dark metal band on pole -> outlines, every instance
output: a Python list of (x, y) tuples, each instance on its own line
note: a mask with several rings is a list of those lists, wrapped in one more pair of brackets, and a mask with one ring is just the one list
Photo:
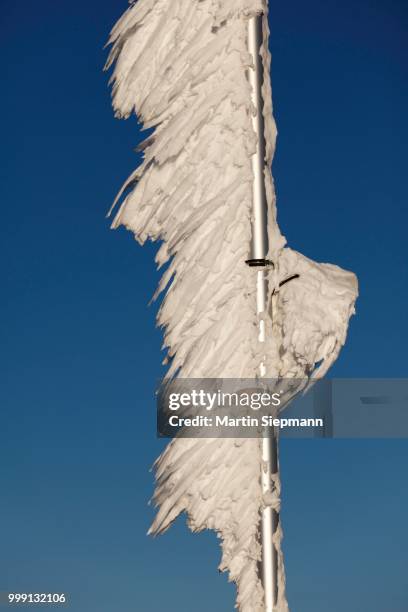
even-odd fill
[[(268, 237), (267, 228), (268, 210), (265, 181), (266, 149), (262, 91), (264, 68), (261, 52), (264, 39), (263, 30), (263, 22), (264, 14), (250, 18), (248, 26), (248, 48), (253, 58), (254, 68), (249, 70), (249, 78), (252, 88), (252, 101), (257, 113), (253, 116), (253, 128), (257, 136), (257, 149), (252, 158), (252, 166), (254, 179), (253, 188), (252, 236), (250, 259), (246, 262), (251, 266), (259, 266), (257, 273), (257, 312), (261, 315), (267, 308), (268, 285), (266, 271), (268, 266), (273, 264), (267, 260), (268, 248)], [(261, 528), (262, 564), (262, 582), (264, 590), (264, 612), (275, 612), (278, 598), (278, 555), (273, 539), (279, 524), (279, 513), (268, 504), (262, 507)], [(273, 475), (278, 473), (278, 441), (274, 428), (266, 428), (261, 439), (262, 449), (261, 482), (264, 499), (274, 495), (275, 491)], [(265, 322), (260, 318), (259, 327), (259, 342), (265, 342)], [(266, 364), (262, 363), (259, 374), (264, 377)]]

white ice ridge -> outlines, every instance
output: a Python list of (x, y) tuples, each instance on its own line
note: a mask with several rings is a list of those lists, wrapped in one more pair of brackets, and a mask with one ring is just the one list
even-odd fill
[[(254, 378), (263, 360), (268, 378), (293, 377), (307, 380), (325, 373), (343, 346), (357, 293), (356, 276), (330, 264), (317, 264), (287, 248), (276, 222), (275, 196), (271, 174), (266, 172), (269, 218), (270, 259), (276, 263), (270, 274), (270, 304), (263, 316), (267, 325), (267, 341), (261, 346), (258, 340), (258, 320), (256, 304), (256, 272), (246, 265), (251, 235), (252, 181), (251, 155), (255, 152), (256, 138), (252, 125), (251, 92), (247, 74), (252, 64), (247, 41), (248, 18), (268, 8), (265, 0), (140, 0), (131, 6), (112, 30), (109, 66), (113, 64), (113, 104), (117, 117), (127, 117), (135, 111), (146, 127), (155, 127), (154, 135), (145, 143), (144, 163), (132, 174), (120, 194), (121, 206), (112, 227), (127, 226), (141, 244), (148, 239), (162, 241), (157, 257), (158, 266), (171, 261), (157, 291), (167, 291), (158, 316), (170, 359), (169, 375), (187, 378)], [(263, 501), (260, 486), (260, 442), (255, 439), (185, 439), (172, 441), (157, 462), (155, 500), (159, 508), (151, 533), (158, 533), (168, 528), (180, 513), (186, 512), (191, 530), (215, 529), (222, 542), (221, 567), (237, 585), (237, 607), (243, 612), (263, 611), (263, 591), (258, 571), (260, 557), (259, 522)], [(272, 115), (268, 21), (264, 17), (264, 93), (268, 167), (272, 161), (277, 133)], [(278, 612), (287, 611), (281, 553)], [(279, 288), (279, 283), (295, 273), (300, 276)]]

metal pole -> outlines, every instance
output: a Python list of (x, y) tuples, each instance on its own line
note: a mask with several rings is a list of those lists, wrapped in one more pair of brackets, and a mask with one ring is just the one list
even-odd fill
[[(252, 266), (259, 266), (257, 273), (257, 314), (263, 313), (267, 307), (268, 284), (265, 267), (270, 263), (266, 260), (268, 249), (267, 218), (268, 214), (265, 181), (266, 149), (264, 123), (262, 89), (264, 68), (261, 53), (264, 38), (263, 33), (263, 13), (249, 19), (248, 36), (249, 51), (253, 58), (254, 68), (249, 70), (249, 78), (252, 89), (252, 101), (256, 111), (253, 121), (253, 128), (257, 136), (257, 149), (252, 158), (252, 166), (254, 178), (253, 194), (252, 235), (251, 255), (247, 263)], [(273, 536), (279, 524), (279, 514), (269, 506), (262, 508), (261, 527), (262, 561), (262, 580), (264, 591), (264, 604), (265, 612), (275, 612), (278, 594), (278, 562), (277, 551), (273, 541)], [(277, 435), (272, 427), (264, 430), (261, 442), (262, 447), (261, 485), (263, 494), (272, 494), (274, 488), (272, 475), (278, 473)], [(259, 342), (265, 342), (265, 322), (261, 319), (259, 325)], [(261, 363), (260, 375), (265, 376), (265, 365)]]

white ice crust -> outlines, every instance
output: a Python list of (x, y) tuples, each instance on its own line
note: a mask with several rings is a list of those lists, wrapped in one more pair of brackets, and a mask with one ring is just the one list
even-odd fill
[[(357, 293), (356, 276), (331, 264), (318, 264), (286, 247), (276, 221), (275, 195), (271, 173), (266, 171), (269, 218), (270, 258), (276, 265), (269, 273), (270, 303), (266, 313), (267, 339), (263, 346), (258, 342), (256, 304), (256, 273), (245, 264), (250, 245), (253, 176), (250, 162), (257, 141), (251, 124), (251, 93), (247, 74), (252, 62), (247, 50), (247, 18), (267, 9), (265, 0), (140, 0), (129, 8), (112, 30), (109, 65), (113, 65), (113, 104), (117, 117), (129, 117), (134, 111), (146, 127), (155, 127), (154, 135), (145, 143), (144, 163), (131, 175), (119, 196), (121, 204), (112, 226), (125, 225), (141, 244), (148, 239), (162, 241), (157, 257), (158, 266), (170, 262), (157, 291), (167, 291), (158, 317), (169, 353), (169, 374), (189, 378), (253, 378), (263, 360), (268, 378), (294, 377), (308, 382), (325, 374), (343, 346)], [(185, 439), (172, 441), (156, 463), (157, 486), (154, 499), (159, 509), (150, 532), (161, 533), (184, 511), (191, 530), (215, 529), (222, 543), (221, 567), (237, 585), (237, 607), (243, 612), (263, 611), (263, 591), (258, 572), (260, 556), (259, 529), (260, 512), (264, 503), (278, 503), (280, 483), (275, 482), (275, 500), (262, 500), (260, 485), (260, 442), (255, 439)], [(276, 129), (272, 114), (268, 21), (264, 17), (264, 109), (269, 167), (275, 150)], [(280, 561), (279, 612), (287, 611), (279, 531), (276, 537)], [(281, 281), (297, 273), (299, 277), (278, 288)]]

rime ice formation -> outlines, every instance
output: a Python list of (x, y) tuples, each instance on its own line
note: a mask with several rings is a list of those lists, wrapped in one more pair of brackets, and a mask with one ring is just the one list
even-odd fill
[[(269, 257), (276, 265), (269, 275), (270, 305), (264, 316), (267, 324), (267, 341), (262, 345), (257, 341), (256, 272), (246, 265), (251, 235), (252, 181), (251, 157), (255, 151), (256, 138), (251, 121), (251, 93), (247, 73), (252, 61), (247, 49), (247, 19), (268, 8), (263, 0), (140, 0), (129, 8), (112, 31), (109, 66), (113, 64), (113, 104), (118, 118), (136, 113), (146, 127), (155, 127), (154, 135), (145, 143), (144, 163), (130, 176), (119, 197), (122, 201), (112, 226), (125, 225), (142, 245), (148, 239), (162, 241), (156, 258), (159, 266), (171, 261), (157, 291), (167, 291), (157, 319), (163, 328), (170, 361), (169, 375), (196, 378), (253, 378), (263, 360), (268, 378), (293, 377), (309, 380), (325, 373), (343, 346), (357, 293), (355, 276), (332, 265), (315, 263), (287, 248), (276, 222), (275, 197), (271, 172), (266, 173), (269, 214)], [(191, 530), (215, 529), (222, 542), (221, 567), (237, 585), (237, 607), (243, 612), (263, 611), (263, 588), (256, 568), (261, 556), (258, 524), (263, 503), (279, 504), (279, 481), (274, 499), (263, 501), (260, 486), (260, 441), (255, 439), (183, 439), (172, 441), (157, 462), (155, 500), (159, 508), (151, 533), (158, 533), (167, 529), (180, 513), (186, 512)], [(264, 17), (264, 90), (268, 167), (272, 162), (277, 130), (272, 116), (267, 21)], [(279, 612), (286, 612), (283, 563), (280, 552)], [(295, 273), (301, 276), (278, 289), (280, 281)]]

